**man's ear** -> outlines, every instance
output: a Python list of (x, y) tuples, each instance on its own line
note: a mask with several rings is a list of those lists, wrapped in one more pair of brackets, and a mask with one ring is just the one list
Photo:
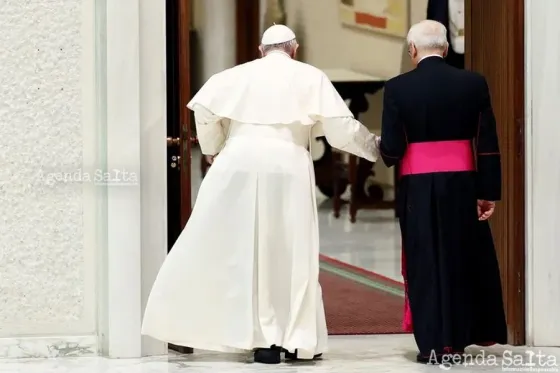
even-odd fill
[(412, 43), (410, 44), (409, 45), (409, 54), (411, 58), (415, 58), (417, 54), (417, 50), (414, 44)]
[(297, 54), (297, 51), (299, 47), (299, 43), (298, 45), (297, 43), (293, 50), (293, 53), (292, 58), (295, 59)]
[(447, 57), (449, 48), (449, 43), (447, 43), (447, 45), (444, 51), (443, 56), (445, 58)]

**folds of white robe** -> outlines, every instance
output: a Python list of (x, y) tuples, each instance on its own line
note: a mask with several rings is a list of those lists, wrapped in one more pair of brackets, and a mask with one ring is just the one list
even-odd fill
[[(202, 183), (191, 218), (167, 258), (154, 284), (144, 316), (143, 333), (174, 344), (225, 352), (233, 352), (277, 345), (298, 353), (303, 358), (326, 352), (327, 334), (321, 290), (319, 283), (319, 238), (314, 175), (311, 157), (306, 148), (310, 132), (306, 126), (269, 126), (242, 124), (233, 121), (229, 138)], [(361, 137), (353, 146), (363, 154), (373, 152)], [(208, 151), (220, 149), (223, 144), (206, 139), (200, 143)], [(352, 138), (340, 124), (330, 129), (340, 130), (340, 137)], [(221, 124), (215, 122), (214, 128), (216, 141), (221, 138)], [(338, 132), (326, 131), (331, 138)]]

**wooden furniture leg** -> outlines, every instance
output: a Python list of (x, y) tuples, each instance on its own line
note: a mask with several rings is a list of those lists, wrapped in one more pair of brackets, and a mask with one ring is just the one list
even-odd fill
[(201, 157), (200, 166), (201, 174), (203, 178), (206, 174), (210, 165), (208, 163), (205, 156), (202, 153)]
[(340, 154), (333, 151), (332, 156), (332, 165), (331, 169), (334, 195), (333, 196), (333, 212), (335, 218), (339, 218), (341, 209), (341, 195), (339, 177), (340, 177), (339, 172)]
[(356, 223), (356, 218), (358, 207), (358, 194), (357, 171), (357, 166), (358, 158), (354, 155), (351, 154), (349, 157), (349, 180), (351, 188), (351, 193), (349, 207), (350, 220), (352, 223)]

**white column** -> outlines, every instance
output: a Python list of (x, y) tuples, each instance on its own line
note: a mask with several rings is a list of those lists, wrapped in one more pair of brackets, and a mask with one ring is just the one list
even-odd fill
[[(166, 14), (164, 1), (140, 1), (140, 86), (141, 170), (141, 243), (142, 298), (141, 311), (143, 316), (148, 297), (160, 268), (167, 255), (167, 148), (166, 137), (167, 133), (166, 60)], [(142, 340), (142, 356), (167, 354), (167, 344), (146, 336)]]
[(203, 20), (200, 24), (200, 38), (202, 53), (203, 77), (204, 82), (214, 74), (221, 71), (234, 66), (236, 63), (236, 24), (235, 20), (236, 10), (236, 0), (204, 0), (199, 3), (203, 8)]
[(526, 56), (526, 205), (527, 257), (527, 343), (537, 346), (560, 346), (560, 323), (554, 322), (560, 314), (560, 170), (557, 163), (560, 159), (560, 126), (558, 122), (560, 115), (560, 92), (558, 88), (560, 81), (560, 48), (557, 41), (560, 37), (560, 25), (556, 16), (560, 11), (560, 3), (556, 0), (526, 0), (525, 30)]
[[(140, 336), (141, 318), (141, 202), (140, 185), (116, 185), (107, 185), (106, 203), (107, 235), (106, 249), (105, 328), (103, 332), (103, 354), (117, 358), (139, 357), (141, 353), (141, 340)], [(139, 0), (100, 1), (106, 5), (106, 67), (106, 155), (107, 172), (116, 169), (140, 175), (140, 111)]]
[(98, 321), (102, 354), (114, 358), (129, 358), (166, 353), (166, 344), (141, 335), (142, 314), (150, 289), (167, 252), (166, 149), (166, 70), (165, 1), (146, 2), (138, 0), (96, 0), (97, 56), (97, 114), (99, 126), (104, 128), (105, 138), (100, 140), (99, 153), (107, 155), (101, 162), (107, 171), (122, 170), (129, 173), (99, 193), (99, 273), (99, 303)]

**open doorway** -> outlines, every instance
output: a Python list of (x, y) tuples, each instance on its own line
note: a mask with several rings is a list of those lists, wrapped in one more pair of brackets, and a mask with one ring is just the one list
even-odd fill
[[(322, 279), (329, 328), (333, 334), (364, 334), (400, 332), (400, 320), (404, 295), (400, 273), (400, 239), (398, 235), (398, 222), (390, 205), (397, 183), (391, 174), (393, 192), (389, 198), (380, 197), (383, 204), (372, 203), (373, 214), (360, 210), (357, 220), (352, 221), (352, 211), (336, 218), (338, 191), (355, 182), (355, 191), (378, 198), (379, 187), (369, 183), (372, 165), (348, 162), (342, 177), (338, 177), (336, 165), (344, 159), (326, 148), (318, 155), (315, 164), (319, 190), (324, 193), (321, 229)], [(479, 71), (487, 76), (494, 102), (502, 145), (504, 168), (504, 199), (492, 224), (502, 273), (510, 343), (524, 344), (524, 263), (523, 211), (524, 201), (523, 67), (523, 0), (515, 0), (515, 7), (506, 9), (485, 0), (466, 0), (465, 14), (466, 32), (466, 68)], [(196, 31), (191, 28), (192, 0), (167, 0), (168, 162), (168, 196), (169, 248), (173, 245), (189, 217), (201, 177), (206, 166), (196, 145), (191, 116), (185, 106), (197, 87), (193, 86), (191, 76), (194, 66)], [(236, 0), (237, 63), (241, 63), (256, 58), (256, 48), (262, 28), (255, 26), (261, 24), (262, 11), (258, 11), (259, 0)], [(377, 78), (371, 74), (358, 74), (351, 77), (355, 83), (348, 85), (348, 69), (330, 69), (341, 91), (348, 90), (351, 97), (357, 86), (377, 85), (374, 91), (380, 91), (379, 82), (386, 78)], [(375, 98), (362, 101), (373, 92), (363, 90), (353, 98), (356, 112), (379, 110)], [(311, 14), (316, 12), (310, 2), (287, 1), (295, 10)], [(300, 60), (316, 64), (306, 51), (310, 46), (303, 43)], [(308, 35), (313, 32), (315, 18), (308, 16)], [(192, 353), (192, 349), (170, 346), (181, 352)], [(287, 24), (298, 30), (298, 26), (291, 25), (289, 8)], [(499, 21), (504, 27), (493, 27)], [(350, 173), (360, 171), (358, 178)], [(357, 76), (363, 81), (356, 84)]]

